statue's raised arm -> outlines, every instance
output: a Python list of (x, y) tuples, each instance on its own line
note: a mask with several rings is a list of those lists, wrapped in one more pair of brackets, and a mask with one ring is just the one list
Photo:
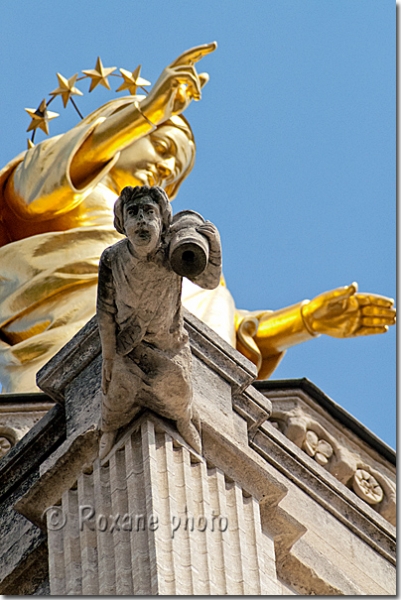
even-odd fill
[[(96, 110), (65, 134), (44, 140), (13, 161), (0, 172), (0, 246), (39, 233), (70, 229), (76, 226), (91, 226), (94, 217), (88, 218), (88, 209), (80, 206), (99, 182), (108, 176), (112, 179), (108, 184), (117, 195), (125, 185), (161, 185), (166, 188), (172, 198), (186, 170), (192, 169), (194, 149), (188, 148), (188, 137), (193, 137), (190, 128), (179, 116), (192, 101), (201, 99), (201, 88), (209, 80), (206, 73), (197, 74), (194, 64), (217, 47), (215, 42), (193, 48), (182, 54), (163, 71), (149, 95), (140, 102), (135, 95), (113, 100)], [(156, 152), (164, 155), (174, 154), (174, 167), (157, 169), (155, 164), (137, 177), (138, 162), (146, 160), (146, 142), (138, 146), (139, 141), (155, 133), (165, 124), (173, 129), (181, 127), (185, 134), (172, 142), (173, 149), (158, 138), (154, 144)]]
[(117, 112), (106, 119), (93, 130), (76, 154), (71, 165), (72, 180), (78, 184), (85, 179), (87, 171), (92, 169), (101, 162), (106, 163), (114, 158), (117, 153), (126, 148), (138, 139), (154, 130), (157, 126), (182, 113), (193, 100), (201, 100), (201, 89), (209, 79), (207, 73), (198, 74), (193, 65), (215, 49), (218, 45), (214, 42), (209, 44), (198, 46), (183, 53), (163, 71), (150, 93), (140, 104), (136, 102)]

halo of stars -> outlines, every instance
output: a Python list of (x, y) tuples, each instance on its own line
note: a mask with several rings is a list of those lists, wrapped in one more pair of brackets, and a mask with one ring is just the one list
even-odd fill
[(100, 57), (98, 57), (94, 69), (90, 69), (82, 70), (83, 76), (78, 78), (78, 73), (68, 78), (57, 72), (58, 87), (49, 93), (50, 100), (43, 99), (37, 109), (31, 108), (24, 109), (32, 119), (26, 131), (32, 131), (32, 135), (28, 142), (28, 148), (34, 147), (34, 140), (37, 129), (41, 129), (46, 135), (49, 135), (49, 121), (61, 115), (47, 109), (53, 100), (60, 95), (65, 109), (69, 102), (71, 103), (82, 120), (84, 118), (79, 109), (73, 97), (74, 96), (84, 96), (83, 92), (76, 87), (75, 83), (86, 79), (90, 79), (89, 94), (99, 85), (111, 90), (110, 84), (108, 78), (112, 76), (123, 80), (121, 84), (116, 90), (116, 92), (127, 90), (131, 95), (141, 99), (145, 96), (137, 96), (138, 87), (148, 94), (144, 86), (148, 86), (152, 84), (140, 75), (141, 69), (141, 64), (132, 72), (122, 68), (119, 69), (120, 73), (114, 73), (118, 67), (104, 67)]

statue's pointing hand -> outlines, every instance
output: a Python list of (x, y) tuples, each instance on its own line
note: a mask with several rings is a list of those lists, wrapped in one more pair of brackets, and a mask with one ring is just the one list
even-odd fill
[(341, 287), (319, 295), (303, 305), (301, 311), (305, 325), (311, 334), (326, 334), (334, 337), (341, 338), (383, 333), (387, 331), (389, 326), (395, 324), (397, 310), (393, 307), (394, 301), (389, 298), (374, 294), (358, 293), (358, 284), (354, 283), (348, 286)]
[(155, 123), (160, 123), (172, 116), (181, 114), (187, 107), (192, 100), (201, 100), (201, 88), (208, 82), (209, 78), (207, 73), (198, 74), (193, 64), (204, 58), (203, 57), (216, 49), (217, 45), (214, 41), (214, 43), (198, 46), (187, 51), (182, 54), (174, 61), (169, 66), (164, 69), (148, 97), (142, 102), (143, 110), (149, 120)]
[(180, 65), (192, 65), (201, 60), (205, 56), (216, 50), (217, 46), (217, 42), (210, 42), (212, 43), (200, 45), (190, 49), (181, 54), (177, 59), (170, 64), (170, 67), (174, 67)]

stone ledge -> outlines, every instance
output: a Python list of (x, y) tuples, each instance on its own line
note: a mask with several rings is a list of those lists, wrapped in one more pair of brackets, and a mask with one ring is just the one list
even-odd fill
[(396, 525), (396, 486), (395, 453), (355, 419), (306, 379), (285, 381), (256, 382), (257, 389), (268, 394), (272, 405), (271, 423), (283, 434), (326, 472), (330, 473), (342, 484), (365, 502), (370, 511), (374, 511), (378, 513), (394, 526)]
[[(9, 493), (14, 486), (18, 485), (19, 481), (40, 465), (43, 460), (65, 439), (65, 420), (63, 408), (55, 404), (49, 411), (5, 456), (0, 463), (0, 500)], [(42, 394), (37, 395), (43, 398)]]
[(48, 577), (48, 567), (47, 560), (48, 550), (45, 535), (33, 546), (27, 549), (25, 557), (11, 573), (0, 582), (0, 593), (5, 596), (14, 595), (20, 596), (35, 595), (36, 590), (41, 587)]
[(206, 325), (188, 311), (184, 309), (185, 327), (189, 334), (192, 353), (203, 361), (206, 365), (210, 367), (231, 385), (233, 394), (239, 394), (247, 388), (255, 379), (257, 375), (257, 370), (254, 364), (237, 351)]
[(357, 535), (393, 564), (396, 564), (396, 528), (387, 521), (348, 489), (322, 467), (316, 463), (294, 444), (267, 422), (260, 427), (250, 442), (250, 446), (269, 463), (282, 473), (349, 528)]
[(37, 385), (54, 400), (60, 404), (64, 404), (64, 391), (69, 382), (73, 380), (76, 375), (92, 362), (95, 357), (101, 353), (100, 339), (97, 324), (96, 315), (47, 363), (41, 368), (37, 374)]
[(53, 400), (45, 394), (41, 393), (20, 393), (18, 394), (0, 394), (0, 413), (7, 412), (21, 412), (42, 411), (49, 410), (54, 404)]
[[(240, 393), (250, 385), (256, 377), (257, 373), (255, 365), (227, 343), (208, 327), (188, 311), (183, 309), (185, 326), (189, 334), (193, 354), (231, 384), (234, 393)], [(64, 403), (64, 391), (68, 384), (101, 353), (101, 348), (96, 317), (94, 317), (37, 373), (37, 383), (40, 388), (53, 399), (60, 404)]]
[(313, 400), (337, 421), (346, 427), (362, 440), (379, 453), (385, 460), (396, 466), (396, 452), (342, 407), (328, 396), (307, 378), (300, 379), (274, 380), (254, 381), (253, 386), (262, 393), (264, 392), (268, 393), (278, 390), (293, 390), (300, 389), (306, 392)]
[[(2, 546), (0, 576), (0, 594), (32, 594), (47, 572), (47, 560), (46, 535), (34, 525), (16, 512), (13, 507), (23, 495), (39, 478), (39, 470), (41, 463), (65, 440), (65, 421), (63, 408), (55, 404), (47, 413), (9, 452), (0, 462), (0, 493), (1, 533)], [(39, 404), (47, 397), (42, 394), (35, 394)], [(31, 397), (30, 402), (35, 400)]]

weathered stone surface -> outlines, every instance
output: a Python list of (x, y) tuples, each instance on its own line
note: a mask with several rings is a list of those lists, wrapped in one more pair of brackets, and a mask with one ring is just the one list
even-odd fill
[[(102, 463), (96, 458), (100, 379), (100, 345), (94, 321), (75, 340), (86, 360), (80, 365), (73, 342), (60, 359), (73, 365), (61, 386), (58, 361), (45, 368), (46, 389), (65, 406), (68, 437), (40, 466), (40, 475), (17, 505), (19, 510), (46, 531), (41, 516), (44, 510), (59, 502), (70, 523), (62, 532), (51, 531), (49, 564), (52, 593), (103, 594), (161, 593), (166, 594), (220, 593), (263, 594), (367, 594), (390, 595), (395, 593), (395, 528), (315, 458), (318, 452), (327, 457), (327, 448), (313, 438), (305, 438), (300, 446), (283, 434), (270, 419), (277, 396), (273, 381), (267, 398), (250, 385), (255, 375), (254, 366), (188, 313), (184, 323), (189, 334), (193, 356), (194, 402), (202, 420), (202, 456), (193, 450), (180, 435), (174, 423), (147, 411), (121, 431), (110, 454)], [(79, 530), (79, 505), (92, 505), (105, 514), (157, 514), (160, 525), (154, 532), (148, 527), (131, 538), (122, 531)], [(224, 510), (230, 521), (229, 537), (216, 541), (212, 532), (177, 530), (171, 539), (171, 517), (187, 518)], [(392, 473), (392, 464), (374, 443), (370, 446), (368, 437), (359, 440), (357, 429), (350, 429), (349, 442), (368, 458)], [(309, 396), (309, 416), (325, 427), (339, 427), (347, 443), (347, 431), (329, 411)], [(291, 401), (296, 395), (291, 389), (286, 398)]]
[(340, 405), (328, 396), (314, 384), (306, 378), (300, 379), (254, 381), (254, 386), (263, 394), (277, 402), (287, 400), (303, 401), (303, 406), (313, 414), (318, 414), (332, 423), (337, 427), (339, 432), (346, 428), (344, 432), (346, 443), (355, 444), (357, 448), (362, 448), (376, 459), (382, 461), (385, 466), (393, 470), (396, 462), (396, 452), (381, 440), (365, 426), (349, 413)]
[[(165, 423), (149, 415), (144, 415), (116, 445), (107, 462), (102, 465), (96, 460), (91, 474), (80, 474), (76, 490), (64, 491), (60, 508), (69, 525), (58, 531), (49, 531), (51, 594), (134, 594), (138, 595), (165, 594), (276, 594), (281, 590), (276, 578), (273, 540), (262, 533), (257, 500), (226, 476), (223, 472), (195, 454)], [(93, 507), (93, 514), (88, 508), (81, 529), (79, 525), (79, 506)], [(110, 519), (109, 514), (121, 514), (118, 525)], [(124, 518), (124, 514), (133, 516), (131, 522)], [(105, 515), (104, 528), (99, 515)]]
[[(15, 511), (15, 505), (21, 498), (39, 479), (39, 469), (41, 464), (65, 438), (64, 411), (62, 407), (56, 405), (20, 440), (0, 462), (0, 512), (1, 516), (0, 527), (1, 550), (0, 563), (0, 592), (6, 594), (31, 594), (47, 575), (47, 559), (46, 534), (24, 516)], [(50, 400), (42, 394), (36, 394), (36, 400), (42, 404)]]
[(97, 318), (102, 348), (102, 373), (100, 426), (102, 433), (99, 449), (99, 458), (104, 458), (111, 449), (119, 428), (126, 426), (144, 407), (175, 421), (181, 434), (197, 451), (201, 452), (200, 422), (192, 401), (192, 360), (188, 337), (183, 324), (181, 297), (183, 274), (202, 288), (213, 289), (219, 285), (221, 276), (221, 248), (219, 234), (214, 225), (191, 211), (184, 211), (173, 218), (168, 197), (162, 187), (124, 187), (114, 207), (116, 230), (127, 237), (104, 251), (100, 259), (97, 301)]
[(1, 593), (5, 595), (19, 595), (17, 596), (29, 595), (50, 595), (50, 589), (48, 583), (48, 551), (47, 544), (44, 540), (42, 543), (28, 549), (25, 559), (16, 566), (10, 575), (1, 582)]
[[(56, 402), (64, 405), (66, 393), (69, 384), (82, 372), (89, 366), (91, 381), (97, 381), (96, 388), (100, 389), (100, 383), (95, 372), (96, 366), (92, 366), (92, 362), (101, 354), (101, 346), (96, 317), (93, 317), (38, 373), (37, 382), (41, 389)], [(247, 389), (257, 376), (257, 371), (255, 365), (247, 359), (200, 320), (187, 310), (183, 309), (185, 327), (189, 335), (192, 353), (230, 384), (233, 394), (237, 394)], [(269, 400), (261, 396), (261, 402), (271, 407)]]
[(2, 394), (0, 397), (0, 461), (5, 455), (49, 410), (55, 403), (45, 396), (40, 394)]
[(273, 404), (272, 412), (270, 421), (289, 439), (344, 485), (355, 492), (361, 499), (395, 526), (396, 522), (396, 489), (395, 452), (379, 440), (355, 419), (306, 379), (283, 382), (256, 382), (258, 389), (268, 395)]
[(101, 352), (100, 340), (96, 315), (47, 363), (37, 372), (37, 385), (49, 396), (55, 401), (63, 405), (65, 397), (65, 390), (67, 386), (81, 370), (90, 364)]
[(46, 577), (46, 579), (41, 582), (33, 593), (32, 595), (45, 596), (49, 596), (50, 594), (50, 585), (48, 577)]
[[(304, 454), (299, 448), (289, 448), (288, 440), (267, 422), (261, 428), (268, 439), (262, 442), (260, 430), (250, 443), (257, 453), (246, 447), (232, 446), (212, 429), (205, 431), (203, 440), (205, 456), (256, 497), (260, 501), (262, 527), (275, 541), (277, 577), (299, 593), (331, 594), (337, 589), (336, 593), (375, 593), (392, 594), (395, 589), (395, 529), (375, 513), (365, 509), (365, 516), (360, 514), (364, 502), (356, 506), (355, 497), (351, 492), (331, 476), (331, 482), (324, 478), (324, 473), (310, 473), (306, 464), (299, 464)], [(308, 536), (317, 531), (319, 537), (313, 537), (312, 550), (305, 551), (309, 544)], [(368, 578), (359, 577), (366, 565), (370, 565)], [(323, 574), (329, 570), (335, 579), (326, 579)], [(348, 554), (347, 566), (339, 554)], [(338, 497), (343, 492), (348, 496), (341, 501)], [(313, 562), (317, 555), (322, 557), (320, 563)], [(327, 555), (327, 543), (334, 549)], [(309, 563), (306, 559), (309, 555), (314, 557)], [(278, 442), (283, 443), (281, 452)]]

